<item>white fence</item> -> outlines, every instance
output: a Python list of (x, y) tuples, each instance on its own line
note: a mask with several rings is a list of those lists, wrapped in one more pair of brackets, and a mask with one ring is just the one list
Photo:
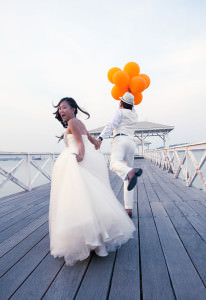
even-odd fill
[(162, 169), (167, 171), (173, 173), (175, 178), (181, 177), (185, 181), (187, 186), (192, 186), (195, 181), (199, 180), (199, 186), (197, 186), (206, 190), (206, 182), (205, 178), (206, 170), (206, 163), (205, 165), (206, 157), (206, 142), (202, 142), (200, 143), (190, 144), (182, 146), (178, 146), (170, 148), (165, 149), (153, 150), (145, 152), (145, 157), (151, 160), (154, 164), (158, 166)]
[[(39, 177), (43, 175), (47, 180), (51, 181), (51, 172), (55, 160), (59, 153), (35, 153), (13, 152), (0, 152), (0, 173), (3, 177), (3, 179), (0, 183), (0, 189), (9, 181), (11, 181), (25, 190), (30, 191), (33, 187)], [(24, 174), (23, 179), (18, 178), (14, 175), (21, 169), (21, 174), (25, 173)], [(9, 162), (12, 162), (12, 169), (8, 170), (4, 165)], [(31, 167), (32, 169), (33, 172), (31, 172)], [(38, 163), (39, 160), (41, 164)]]
[[(37, 182), (39, 180), (44, 184), (42, 177), (48, 182), (52, 181), (51, 180), (51, 172), (55, 161), (59, 154), (60, 153), (45, 153), (43, 152), (39, 153), (9, 152), (0, 152), (0, 173), (1, 177), (0, 182), (0, 191), (4, 187), (6, 183), (11, 182), (20, 187), (24, 190), (29, 191), (33, 189), (37, 185), (41, 185)], [(104, 153), (104, 155), (107, 165), (109, 165), (110, 157), (110, 153)]]
[[(59, 154), (60, 153), (43, 153), (7, 152), (0, 152), (0, 173), (1, 177), (0, 182), (0, 190), (9, 181), (14, 183), (24, 190), (31, 191), (36, 185), (37, 187), (39, 177), (44, 177), (48, 183), (51, 179), (51, 172), (55, 161)], [(206, 189), (206, 179), (205, 181), (206, 173), (206, 142), (191, 144), (189, 145), (172, 147), (172, 148), (147, 151), (144, 156), (152, 161), (152, 162), (168, 172), (173, 173), (175, 178), (181, 177), (185, 181), (187, 186), (191, 186), (198, 178), (200, 183), (198, 187)], [(103, 153), (108, 166), (110, 161), (110, 153)], [(10, 166), (5, 167), (10, 161)], [(18, 176), (20, 172), (22, 176)]]

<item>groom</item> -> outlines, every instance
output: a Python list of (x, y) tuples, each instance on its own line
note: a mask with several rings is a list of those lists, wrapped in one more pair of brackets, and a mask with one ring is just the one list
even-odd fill
[(142, 169), (138, 168), (133, 168), (134, 160), (135, 145), (134, 138), (134, 132), (136, 128), (137, 124), (137, 116), (136, 112), (134, 108), (134, 97), (131, 93), (127, 92), (120, 99), (119, 109), (114, 116), (111, 122), (106, 125), (97, 140), (100, 148), (101, 143), (104, 138), (109, 136), (113, 133), (112, 149), (111, 154), (110, 169), (114, 172), (121, 177), (124, 182), (124, 202), (125, 208), (129, 216), (132, 217), (133, 201), (133, 189), (137, 182), (137, 177), (142, 175)]

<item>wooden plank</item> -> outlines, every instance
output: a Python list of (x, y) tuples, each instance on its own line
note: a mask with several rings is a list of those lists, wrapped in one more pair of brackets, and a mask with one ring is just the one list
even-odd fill
[(194, 209), (194, 210), (198, 215), (202, 215), (201, 216), (206, 222), (206, 209), (205, 205), (204, 207), (202, 203), (197, 200), (193, 200), (195, 201), (191, 201), (187, 202), (190, 207)]
[(17, 211), (21, 209), (21, 206), (20, 208), (11, 206), (7, 207), (6, 207), (2, 209), (1, 207), (0, 216), (1, 220), (3, 218), (1, 217), (5, 217), (4, 216), (12, 213), (13, 212)]
[(48, 253), (49, 243), (49, 237), (48, 235), (44, 238), (34, 247), (16, 264), (2, 277), (0, 283), (1, 299), (8, 299), (17, 289), (22, 283), (30, 274), (37, 266)]
[(31, 199), (30, 198), (31, 202), (28, 201), (23, 199), (19, 199), (18, 202), (11, 203), (7, 204), (3, 209), (2, 208), (0, 214), (1, 218), (1, 222), (2, 222), (8, 218), (9, 218), (15, 215), (19, 215), (18, 214), (19, 211), (20, 213), (30, 208), (31, 207), (36, 206), (46, 200), (47, 198), (47, 202), (49, 198), (49, 194), (47, 191), (47, 193), (38, 197), (39, 196), (35, 196), (35, 199)]
[(144, 217), (152, 217), (152, 213), (150, 204), (148, 200), (147, 194), (146, 192), (144, 183), (138, 183), (138, 212), (139, 218)]
[(154, 184), (158, 183), (158, 179), (153, 172), (153, 171), (150, 166), (147, 162), (147, 160), (144, 160), (143, 171), (144, 172), (146, 173), (148, 178), (150, 179), (148, 180), (152, 183), (150, 184)]
[(99, 257), (96, 255), (93, 256), (91, 262), (87, 271), (84, 277), (80, 287), (75, 298), (77, 300), (83, 300), (87, 299), (94, 300), (98, 299), (99, 300), (106, 300), (107, 298), (108, 293), (113, 269), (113, 267), (115, 260), (115, 252), (111, 252), (107, 257)]
[(46, 222), (35, 230), (10, 251), (6, 253), (3, 257), (0, 258), (0, 277), (1, 277), (28, 252), (37, 244), (38, 244), (41, 239), (47, 234), (48, 234), (48, 222)]
[(46, 222), (48, 218), (48, 214), (46, 213), (31, 223), (29, 225), (13, 235), (2, 243), (0, 245), (0, 257), (2, 256), (14, 247), (20, 242), (24, 239), (32, 232)]
[(31, 192), (27, 192), (20, 197), (20, 196), (14, 199), (8, 200), (8, 201), (1, 204), (0, 205), (1, 208), (5, 207), (30, 205), (34, 205), (36, 201), (40, 198), (49, 196), (49, 189), (47, 190), (41, 191), (38, 193), (36, 192), (35, 194)]
[(161, 202), (163, 206), (166, 210), (170, 212), (170, 216), (178, 216), (176, 217), (180, 216), (178, 217), (184, 216), (184, 215), (180, 209), (172, 202)]
[(171, 182), (164, 182), (160, 177), (159, 179), (158, 188), (156, 190), (157, 193), (161, 195), (157, 196), (160, 197), (160, 201), (163, 201), (164, 199), (164, 202), (169, 201), (167, 202), (173, 201), (182, 202), (182, 200), (176, 192), (171, 188), (170, 183)]
[(180, 209), (185, 216), (198, 216), (197, 212), (191, 207), (189, 206), (187, 202), (181, 201), (176, 201), (178, 202), (174, 202), (176, 206)]
[(35, 188), (31, 191), (25, 191), (15, 194), (1, 198), (0, 199), (0, 204), (9, 203), (14, 203), (17, 201), (21, 200), (25, 200), (30, 201), (30, 197), (33, 198), (40, 196), (45, 196), (48, 192), (50, 188), (50, 184), (46, 184)]
[(199, 214), (198, 216), (188, 215), (187, 218), (192, 225), (204, 240), (206, 243), (206, 222)]
[[(205, 220), (199, 215), (184, 201), (175, 201), (174, 203), (187, 218), (189, 221), (198, 232), (205, 241), (206, 241), (206, 227)], [(165, 204), (165, 199), (166, 192), (164, 192), (162, 187), (155, 186), (156, 192), (161, 201), (164, 201)], [(169, 192), (168, 187), (168, 185), (170, 190), (172, 185), (168, 184), (167, 189), (167, 201), (171, 202), (172, 200), (173, 194)], [(179, 191), (180, 190), (176, 188), (175, 192), (178, 193)]]
[[(196, 231), (195, 231), (197, 236), (196, 239), (199, 240), (203, 240), (200, 238), (205, 238), (205, 225), (202, 220), (203, 219), (199, 218), (197, 211), (195, 210), (194, 209), (197, 204), (197, 201), (193, 201), (191, 200), (186, 202), (181, 200), (181, 198), (179, 198), (180, 201), (177, 201), (173, 203), (169, 203), (163, 202), (164, 207), (168, 210), (170, 211), (170, 215), (173, 216), (177, 218), (184, 215), (187, 216), (187, 221), (190, 227), (194, 230), (193, 226), (199, 233), (198, 235)], [(173, 197), (172, 191), (172, 187), (175, 188), (171, 184), (167, 182), (167, 187), (166, 189), (170, 197)], [(176, 187), (174, 192), (178, 194), (179, 186), (178, 188)], [(161, 177), (160, 180), (160, 185), (163, 186), (162, 183)], [(193, 207), (191, 207), (191, 203), (194, 203)], [(199, 262), (198, 267), (200, 267), (201, 263), (200, 264)], [(190, 242), (191, 246), (193, 245), (191, 241)], [(203, 277), (204, 279), (204, 274), (202, 270)], [(172, 215), (171, 212), (171, 207), (172, 209)], [(200, 206), (199, 208), (199, 213), (200, 211)], [(175, 200), (177, 200), (176, 197)], [(176, 205), (176, 210), (175, 208)], [(195, 244), (195, 239), (194, 242)]]
[(188, 199), (197, 200), (205, 200), (206, 202), (206, 193), (194, 187), (187, 187), (184, 182), (184, 181), (180, 179), (176, 179), (170, 174), (165, 171), (163, 171), (157, 167), (153, 165), (151, 165), (152, 170), (153, 170), (160, 179), (167, 184), (168, 182), (173, 186), (172, 188), (183, 200), (187, 201)]
[(206, 244), (205, 242), (190, 223), (183, 215), (179, 215), (175, 214), (173, 210), (171, 212), (170, 207), (166, 206), (166, 210), (176, 230), (177, 231), (186, 250), (191, 259), (191, 260), (205, 285), (206, 287)]
[(129, 241), (118, 250), (116, 259), (114, 269), (112, 276), (111, 287), (109, 295), (109, 300), (113, 300), (120, 299), (118, 300), (133, 299), (140, 299), (140, 286), (139, 265), (139, 261), (138, 240), (137, 242), (138, 236), (137, 232), (136, 232), (133, 239)]
[[(172, 193), (173, 197), (175, 196), (175, 200), (177, 201), (181, 201), (179, 200), (189, 203), (187, 202), (194, 201), (201, 201), (202, 205), (204, 203), (206, 206), (206, 198), (203, 200), (204, 198), (199, 196), (199, 189), (192, 187), (186, 187), (182, 182), (178, 184), (175, 184), (175, 182), (177, 182), (181, 181), (173, 178), (169, 181), (165, 181), (165, 176), (162, 176), (165, 174), (160, 173), (160, 179), (159, 181), (161, 186), (164, 185), (163, 189), (167, 189), (168, 193)], [(206, 194), (206, 193), (202, 192), (204, 194), (200, 194), (205, 197), (206, 197)]]
[(45, 201), (43, 202), (37, 206), (31, 207), (26, 210), (25, 210), (21, 213), (17, 215), (12, 218), (11, 217), (5, 221), (4, 219), (4, 222), (0, 222), (0, 232), (1, 232), (18, 223), (18, 222), (22, 222), (25, 218), (30, 216), (35, 213), (39, 211), (43, 208), (46, 208), (48, 211), (48, 201)]
[[(139, 243), (138, 238), (137, 215), (137, 188), (135, 188), (134, 195), (133, 220), (134, 223), (137, 229), (134, 235), (134, 238), (130, 240), (117, 251), (116, 259), (112, 276), (111, 286), (109, 294), (109, 300), (114, 300), (118, 299), (120, 300), (131, 299), (135, 299), (140, 300), (140, 283), (139, 260)], [(121, 203), (123, 202), (123, 189), (118, 198)]]
[(145, 175), (143, 178), (145, 186), (145, 187), (148, 197), (149, 202), (158, 202), (160, 201), (151, 184), (149, 181), (145, 180)]
[[(145, 190), (143, 193), (144, 186), (141, 184), (141, 189), (138, 194), (138, 200), (139, 222), (140, 245), (141, 265), (142, 294), (143, 299), (160, 299), (164, 300), (175, 299), (168, 272), (167, 267), (161, 247), (158, 235), (154, 221), (153, 216)], [(150, 202), (153, 203), (160, 203), (158, 202)], [(147, 205), (144, 204), (147, 203)]]
[[(146, 194), (147, 192), (149, 202), (156, 201), (154, 202), (159, 201), (159, 199), (152, 186), (152, 183), (154, 183), (154, 184), (157, 183), (157, 177), (155, 176), (153, 176), (151, 177), (150, 171), (147, 165), (145, 163), (146, 167), (146, 168), (143, 167), (144, 171), (143, 169), (143, 180), (146, 190)], [(155, 182), (154, 182), (153, 177), (156, 179)]]
[[(183, 200), (178, 194), (179, 187), (174, 189), (174, 186), (170, 183), (168, 182), (166, 183), (161, 180), (159, 180), (161, 189), (165, 191), (166, 192), (168, 196), (182, 212), (184, 215), (189, 216), (197, 216), (198, 214), (194, 208), (194, 201), (192, 200), (183, 201)], [(161, 195), (160, 194), (161, 199), (163, 199), (165, 198)], [(193, 203), (193, 209), (190, 204), (190, 203)], [(196, 200), (195, 202), (197, 202)]]
[(152, 184), (152, 187), (157, 195), (159, 199), (159, 201), (170, 202), (171, 202), (170, 194), (169, 196), (168, 193), (162, 189), (160, 185), (157, 182), (156, 184)]
[(83, 278), (87, 270), (91, 257), (90, 258), (78, 263), (71, 267), (69, 267), (64, 264), (63, 267), (57, 275), (53, 282), (52, 282), (43, 298), (44, 300), (63, 299), (74, 299)]
[(19, 208), (14, 209), (10, 209), (10, 211), (5, 214), (0, 218), (0, 222), (2, 223), (8, 219), (10, 219), (17, 216), (21, 214), (25, 211), (26, 211), (32, 207), (34, 207), (40, 205), (40, 206), (45, 204), (43, 203), (50, 202), (47, 200), (49, 200), (47, 196), (47, 198), (43, 197), (39, 199), (39, 203), (37, 204), (36, 202), (33, 206), (29, 205), (24, 205), (17, 207)]
[[(19, 208), (24, 209), (24, 208), (26, 209), (37, 205), (41, 203), (43, 199), (49, 198), (48, 192), (47, 194), (39, 196), (39, 197), (37, 196), (33, 199), (32, 200), (30, 199), (32, 201), (28, 201), (25, 199), (19, 200), (18, 202), (14, 202), (9, 204), (7, 204), (8, 209), (10, 206), (10, 209), (15, 208)], [(8, 211), (9, 213), (9, 210)], [(5, 212), (6, 214), (6, 211)]]
[(1, 243), (5, 241), (5, 240), (9, 238), (13, 235), (17, 233), (21, 230), (23, 229), (31, 223), (32, 221), (37, 219), (46, 213), (48, 213), (48, 206), (41, 208), (36, 212), (31, 215), (27, 216), (28, 217), (23, 218), (8, 228), (1, 232), (0, 233), (0, 245), (1, 247)]
[(200, 278), (190, 259), (187, 254), (183, 245), (178, 235), (166, 213), (161, 203), (156, 202), (151, 203), (153, 212), (155, 216), (155, 221), (160, 239), (162, 247), (167, 264), (170, 275), (177, 299), (185, 299), (190, 300), (197, 299), (201, 300), (206, 299), (206, 290), (203, 283)]
[(64, 260), (63, 258), (59, 258), (55, 259), (48, 253), (39, 264), (26, 279), (23, 283), (12, 296), (12, 299), (17, 299), (21, 300), (24, 299), (37, 300), (41, 299), (50, 284), (54, 279), (64, 264)]
[(155, 226), (153, 218), (146, 217), (148, 218), (140, 218), (140, 246), (141, 262), (142, 284), (142, 289), (143, 299), (163, 299), (161, 300), (170, 299), (175, 299), (172, 286), (170, 280), (170, 278), (167, 267), (161, 247), (158, 236)]

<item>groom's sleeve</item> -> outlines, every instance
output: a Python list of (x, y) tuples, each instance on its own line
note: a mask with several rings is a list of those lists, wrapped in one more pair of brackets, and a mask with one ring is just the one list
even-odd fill
[(104, 128), (99, 137), (99, 139), (103, 140), (105, 138), (111, 136), (114, 129), (118, 126), (121, 121), (122, 116), (122, 112), (120, 108), (115, 114), (111, 122), (107, 123), (107, 124)]

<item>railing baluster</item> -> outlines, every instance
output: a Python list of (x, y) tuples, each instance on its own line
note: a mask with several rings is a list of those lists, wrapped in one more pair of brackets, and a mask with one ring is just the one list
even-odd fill
[[(151, 162), (158, 166), (162, 169), (166, 169), (167, 171), (172, 170), (175, 178), (182, 176), (185, 180), (186, 186), (192, 186), (196, 178), (199, 177), (203, 188), (206, 190), (206, 180), (204, 175), (200, 169), (202, 168), (206, 161), (206, 141), (201, 143), (190, 144), (183, 146), (178, 146), (165, 149), (161, 149), (145, 151), (145, 157), (151, 160)], [(192, 152), (193, 150), (195, 151), (199, 150), (204, 152), (199, 161), (199, 164), (196, 160)], [(191, 168), (191, 162), (189, 165), (190, 160), (196, 171), (193, 172)], [(184, 151), (183, 157), (179, 156), (179, 151)]]

